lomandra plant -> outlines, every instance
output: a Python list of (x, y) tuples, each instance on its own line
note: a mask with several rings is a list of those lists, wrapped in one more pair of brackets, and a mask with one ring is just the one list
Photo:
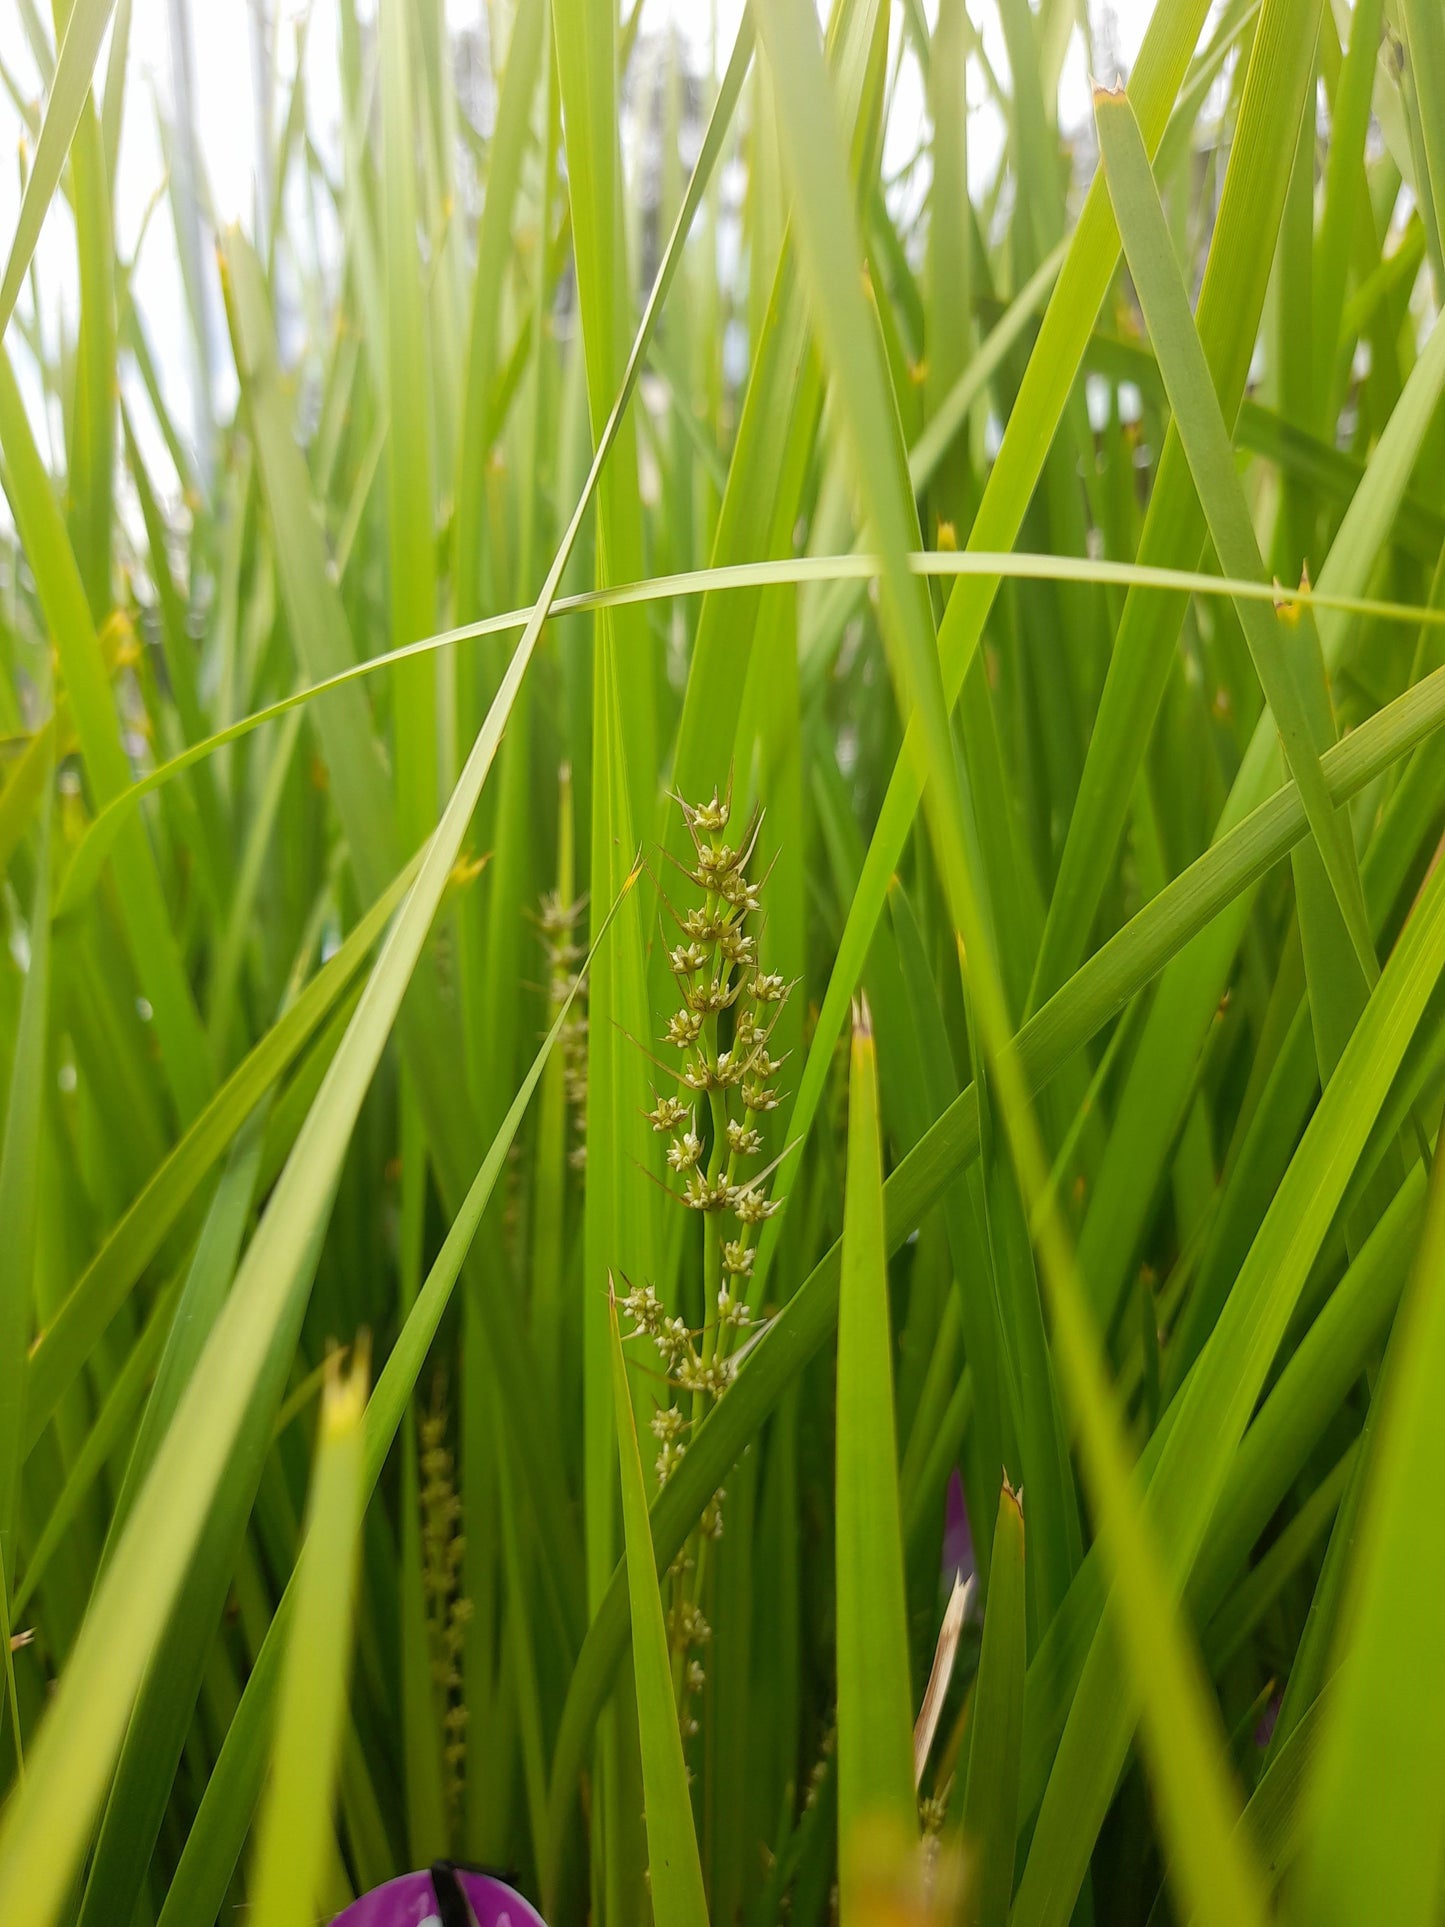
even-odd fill
[[(766, 1188), (772, 1167), (757, 1168), (764, 1144), (759, 1122), (779, 1108), (779, 1088), (770, 1082), (782, 1067), (769, 1049), (789, 988), (780, 974), (762, 969), (756, 925), (762, 909), (762, 881), (747, 876), (761, 830), (761, 812), (755, 811), (735, 844), (725, 840), (731, 818), (731, 784), (725, 799), (681, 807), (693, 851), (682, 876), (701, 897), (684, 911), (667, 906), (680, 938), (666, 954), (683, 1006), (668, 1018), (664, 1042), (682, 1055), (676, 1090), (664, 1090), (647, 1117), (654, 1131), (668, 1135), (666, 1165), (681, 1179), (680, 1202), (703, 1217), (702, 1326), (693, 1331), (682, 1314), (668, 1315), (651, 1283), (636, 1284), (620, 1302), (637, 1335), (650, 1340), (659, 1355), (665, 1389), (649, 1422), (658, 1446), (654, 1475), (664, 1485), (685, 1454), (687, 1436), (734, 1380), (739, 1339), (750, 1324), (748, 1291), (757, 1256), (756, 1233), (780, 1208)], [(722, 1538), (724, 1490), (720, 1487), (704, 1509), (693, 1542), (669, 1570), (672, 1598), (668, 1621), (684, 1737), (695, 1737), (699, 1724), (688, 1707), (705, 1683), (705, 1666), (697, 1653), (712, 1637), (700, 1600), (705, 1580), (704, 1542)]]
[[(1440, 1652), (1445, 890), (1445, 327), (1445, 27), (1436, 0), (1160, 0), (1128, 66), (1104, 14), (1060, 0), (770, 0), (682, 32), (658, 0), (486, 0), (484, 42), (438, 0), (360, 0), (262, 26), (255, 218), (212, 231), (204, 127), (156, 103), (133, 48), (131, 0), (23, 6), (0, 21), (0, 77), (24, 137), (13, 230), (0, 238), (0, 867), (0, 1640), (0, 1922), (320, 1921), (395, 1875), (446, 1860), (502, 1868), (552, 1922), (1311, 1922), (1434, 1921), (1445, 1840), (1445, 1663)], [(183, 257), (182, 339), (153, 296), (152, 250), (169, 224)], [(139, 183), (138, 124), (159, 111), (166, 174)]]

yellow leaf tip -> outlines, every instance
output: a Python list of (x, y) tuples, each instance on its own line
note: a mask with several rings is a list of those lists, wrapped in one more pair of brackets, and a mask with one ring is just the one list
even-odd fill
[(365, 1411), (370, 1374), (370, 1333), (363, 1330), (349, 1349), (336, 1348), (327, 1353), (322, 1394), (322, 1427), (328, 1437), (351, 1431), (360, 1422)]
[[(1293, 625), (1299, 621), (1301, 606), (1297, 592), (1284, 590), (1276, 577), (1273, 584), (1275, 592), (1273, 604), (1277, 617), (1283, 622)], [(1307, 579), (1303, 586), (1307, 588)]]

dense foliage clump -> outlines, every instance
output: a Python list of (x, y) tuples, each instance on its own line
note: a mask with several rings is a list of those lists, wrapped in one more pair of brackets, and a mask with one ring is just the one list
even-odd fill
[[(1438, 0), (1159, 0), (1131, 60), (1125, 11), (1058, 0), (779, 0), (711, 12), (667, 0), (341, 0), (333, 10), (173, 2), (174, 86), (152, 85), (150, 6), (25, 4), (0, 15), (0, 77), (23, 157), (0, 248), (0, 1924), (310, 1923), (411, 1868), (500, 1866), (553, 1923), (726, 1923), (1420, 1923), (1438, 1918), (1445, 1820), (1439, 1385), (1445, 1372), (1445, 862), (1445, 37)], [(256, 49), (256, 111), (213, 125), (191, 69), (237, 15)], [(255, 207), (223, 220), (230, 125), (254, 129)]]

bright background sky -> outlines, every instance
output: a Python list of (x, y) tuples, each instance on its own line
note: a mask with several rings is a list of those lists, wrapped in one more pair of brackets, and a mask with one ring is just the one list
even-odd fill
[[(197, 128), (217, 218), (251, 225), (255, 200), (256, 106), (252, 7), (247, 0), (187, 0), (193, 38)], [(129, 84), (115, 197), (118, 244), (123, 260), (135, 251), (148, 207), (165, 177), (156, 107), (169, 116), (173, 97), (168, 0), (133, 0)], [(133, 283), (160, 368), (167, 401), (182, 424), (189, 424), (188, 340), (174, 230), (163, 209), (146, 225)], [(323, 153), (340, 147), (336, 0), (311, 0), (305, 64), (310, 120)], [(48, 333), (52, 340), (61, 315), (73, 315), (75, 292), (74, 240), (67, 213), (56, 197), (35, 259)], [(745, 0), (645, 0), (644, 30), (676, 24), (705, 59), (715, 5), (720, 48), (729, 48)], [(1153, 0), (1091, 0), (1091, 17), (1127, 73), (1152, 10)], [(889, 172), (912, 153), (926, 112), (918, 72), (910, 59), (902, 71), (884, 163)], [(41, 84), (13, 0), (0, 0), (0, 58), (25, 94), (38, 98)], [(285, 112), (304, 0), (270, 0), (280, 84), (276, 114)], [(1088, 80), (1082, 42), (1076, 31), (1064, 66), (1060, 89), (1060, 123), (1066, 128), (1082, 125), (1088, 115)], [(969, 171), (983, 179), (991, 174), (1001, 134), (991, 103), (972, 117)], [(970, 11), (997, 71), (1007, 72), (995, 0), (970, 0)], [(0, 235), (7, 250), (21, 193), (18, 164), (0, 161)], [(8, 93), (0, 90), (0, 156), (16, 156), (24, 125)], [(454, 26), (475, 26), (486, 12), (485, 0), (446, 0)], [(937, 0), (925, 0), (925, 11), (932, 17)]]

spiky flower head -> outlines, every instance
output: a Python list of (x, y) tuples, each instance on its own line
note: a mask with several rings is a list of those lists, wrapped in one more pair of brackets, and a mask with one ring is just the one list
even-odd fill
[(778, 1201), (770, 1199), (754, 1186), (735, 1187), (730, 1203), (740, 1222), (745, 1226), (754, 1226), (762, 1223), (774, 1215), (779, 1208)]
[[(759, 1119), (781, 1103), (772, 1079), (781, 1065), (769, 1042), (791, 987), (781, 974), (764, 969), (756, 920), (762, 909), (763, 879), (748, 874), (759, 845), (762, 815), (755, 809), (741, 828), (734, 826), (731, 789), (699, 805), (678, 798), (691, 844), (691, 857), (677, 866), (701, 899), (675, 906), (663, 896), (680, 936), (665, 953), (682, 1005), (667, 1020), (663, 1042), (677, 1052), (677, 1092), (660, 1096), (647, 1116), (655, 1131), (667, 1134), (666, 1164), (680, 1181), (679, 1197), (688, 1208), (720, 1223), (704, 1225), (706, 1320), (700, 1332), (690, 1331), (681, 1317), (667, 1317), (651, 1292), (633, 1292), (623, 1303), (659, 1353), (669, 1395), (651, 1418), (659, 1486), (671, 1479), (686, 1451), (684, 1434), (731, 1385), (737, 1372), (739, 1335), (753, 1323), (748, 1303), (755, 1269), (754, 1229), (780, 1208), (765, 1190), (771, 1166), (758, 1167), (766, 1149)], [(711, 1636), (687, 1578), (698, 1562), (684, 1552), (667, 1572), (669, 1642), (686, 1663), (679, 1680), (679, 1721), (685, 1738), (697, 1732), (687, 1702), (701, 1690), (705, 1675), (697, 1652)], [(722, 1489), (717, 1490), (695, 1528), (700, 1539), (722, 1535)]]
[(689, 975), (702, 969), (708, 959), (708, 952), (702, 942), (693, 940), (677, 945), (669, 952), (669, 967), (675, 975)]
[(688, 1006), (669, 1017), (664, 1041), (682, 1048), (686, 1048), (698, 1042), (703, 1028), (704, 1013)]
[(711, 801), (687, 811), (690, 827), (709, 835), (720, 833), (726, 829), (731, 815), (731, 784), (727, 796), (721, 800), (715, 787)]
[(663, 1314), (663, 1308), (652, 1286), (646, 1284), (631, 1289), (620, 1302), (621, 1308), (634, 1322), (634, 1330), (650, 1334), (655, 1333), (660, 1327)]
[(675, 1095), (667, 1094), (660, 1097), (654, 1110), (646, 1114), (655, 1132), (661, 1132), (673, 1130), (686, 1119), (690, 1119), (692, 1115), (691, 1107)]
[(703, 1150), (702, 1138), (694, 1131), (688, 1130), (672, 1141), (667, 1150), (667, 1162), (672, 1169), (680, 1173), (690, 1172), (696, 1168)]
[(692, 1170), (682, 1193), (684, 1202), (692, 1209), (707, 1213), (719, 1212), (727, 1208), (731, 1201), (732, 1188), (723, 1173), (714, 1178), (702, 1171)]

